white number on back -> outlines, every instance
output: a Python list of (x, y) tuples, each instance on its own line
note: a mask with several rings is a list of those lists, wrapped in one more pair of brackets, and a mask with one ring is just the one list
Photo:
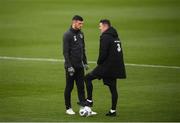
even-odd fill
[(117, 51), (120, 52), (121, 50), (120, 44), (118, 42), (117, 47)]

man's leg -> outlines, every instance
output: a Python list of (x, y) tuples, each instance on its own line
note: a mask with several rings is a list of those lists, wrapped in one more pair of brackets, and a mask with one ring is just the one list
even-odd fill
[(116, 79), (106, 79), (105, 82), (106, 85), (108, 86), (111, 93), (111, 101), (112, 105), (110, 111), (105, 115), (108, 116), (116, 116), (116, 109), (118, 97), (117, 87), (117, 83)]
[(74, 70), (76, 71), (75, 75), (75, 79), (77, 87), (79, 101), (82, 106), (83, 106), (83, 104), (85, 101), (85, 97), (84, 82), (84, 68), (79, 68)]
[(85, 76), (85, 80), (87, 92), (87, 100), (92, 100), (92, 95), (93, 87), (92, 80), (99, 78), (98, 77), (94, 75), (93, 75), (92, 71), (91, 73), (89, 73)]
[(117, 86), (116, 82), (117, 84), (116, 80), (112, 80), (112, 83), (109, 87), (111, 94), (112, 105), (111, 109), (114, 110), (116, 110), (117, 103), (118, 97)]
[(68, 72), (67, 71), (66, 69), (66, 85), (65, 89), (64, 94), (65, 101), (66, 109), (70, 109), (71, 107), (71, 94), (74, 84), (74, 76), (70, 76)]

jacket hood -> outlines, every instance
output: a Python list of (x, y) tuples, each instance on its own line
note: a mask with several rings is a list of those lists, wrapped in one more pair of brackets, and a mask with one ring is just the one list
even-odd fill
[(110, 28), (106, 30), (106, 31), (102, 33), (102, 35), (106, 34), (111, 35), (114, 37), (118, 37), (118, 34), (115, 28), (111, 27)]

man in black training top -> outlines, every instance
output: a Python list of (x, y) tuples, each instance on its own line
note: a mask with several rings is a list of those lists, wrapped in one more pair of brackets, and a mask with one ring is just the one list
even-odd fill
[(112, 105), (111, 109), (110, 110), (106, 115), (107, 116), (116, 116), (116, 108), (118, 97), (117, 87), (117, 83), (116, 83), (118, 78), (121, 79), (126, 78), (125, 66), (124, 64), (122, 47), (121, 42), (118, 36), (117, 32), (111, 25), (110, 21), (106, 19), (102, 19), (99, 24), (99, 28), (102, 34), (101, 33), (100, 39), (99, 56), (97, 61), (97, 65), (95, 69), (91, 72), (86, 75), (85, 78), (87, 90), (87, 100), (91, 105), (92, 107), (93, 103), (92, 98), (92, 93), (93, 89), (92, 80), (97, 79), (102, 79), (105, 85), (107, 85), (109, 88), (111, 93)]
[(64, 93), (66, 109), (66, 113), (70, 115), (72, 115), (76, 113), (72, 110), (71, 101), (71, 93), (74, 85), (74, 81), (76, 82), (78, 94), (78, 98), (81, 105), (82, 104), (85, 102), (84, 80), (84, 68), (87, 69), (88, 69), (87, 61), (85, 52), (85, 48), (84, 37), (83, 32), (81, 32), (81, 29), (83, 25), (83, 19), (81, 16), (75, 15), (72, 19), (72, 24), (69, 30), (68, 31), (64, 33), (63, 40), (63, 53), (65, 60), (66, 81), (66, 85)]

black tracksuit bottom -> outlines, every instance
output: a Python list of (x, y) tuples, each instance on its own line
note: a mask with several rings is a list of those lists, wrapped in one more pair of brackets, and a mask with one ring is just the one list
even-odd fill
[(83, 102), (85, 101), (85, 97), (84, 84), (84, 68), (74, 68), (75, 70), (75, 72), (73, 76), (70, 76), (66, 68), (66, 84), (64, 93), (65, 103), (66, 109), (72, 108), (71, 107), (71, 93), (73, 89), (74, 85), (74, 80), (76, 83), (77, 89), (79, 102)]
[[(116, 110), (117, 103), (118, 99), (117, 84), (117, 80), (112, 78), (103, 78), (103, 80), (104, 84), (108, 86), (111, 94), (111, 100), (112, 104), (111, 108), (112, 110)], [(97, 79), (98, 79), (100, 78), (92, 73), (90, 73), (86, 75), (85, 78), (86, 85), (87, 91), (87, 99), (92, 100), (92, 93), (93, 89), (92, 80)]]

